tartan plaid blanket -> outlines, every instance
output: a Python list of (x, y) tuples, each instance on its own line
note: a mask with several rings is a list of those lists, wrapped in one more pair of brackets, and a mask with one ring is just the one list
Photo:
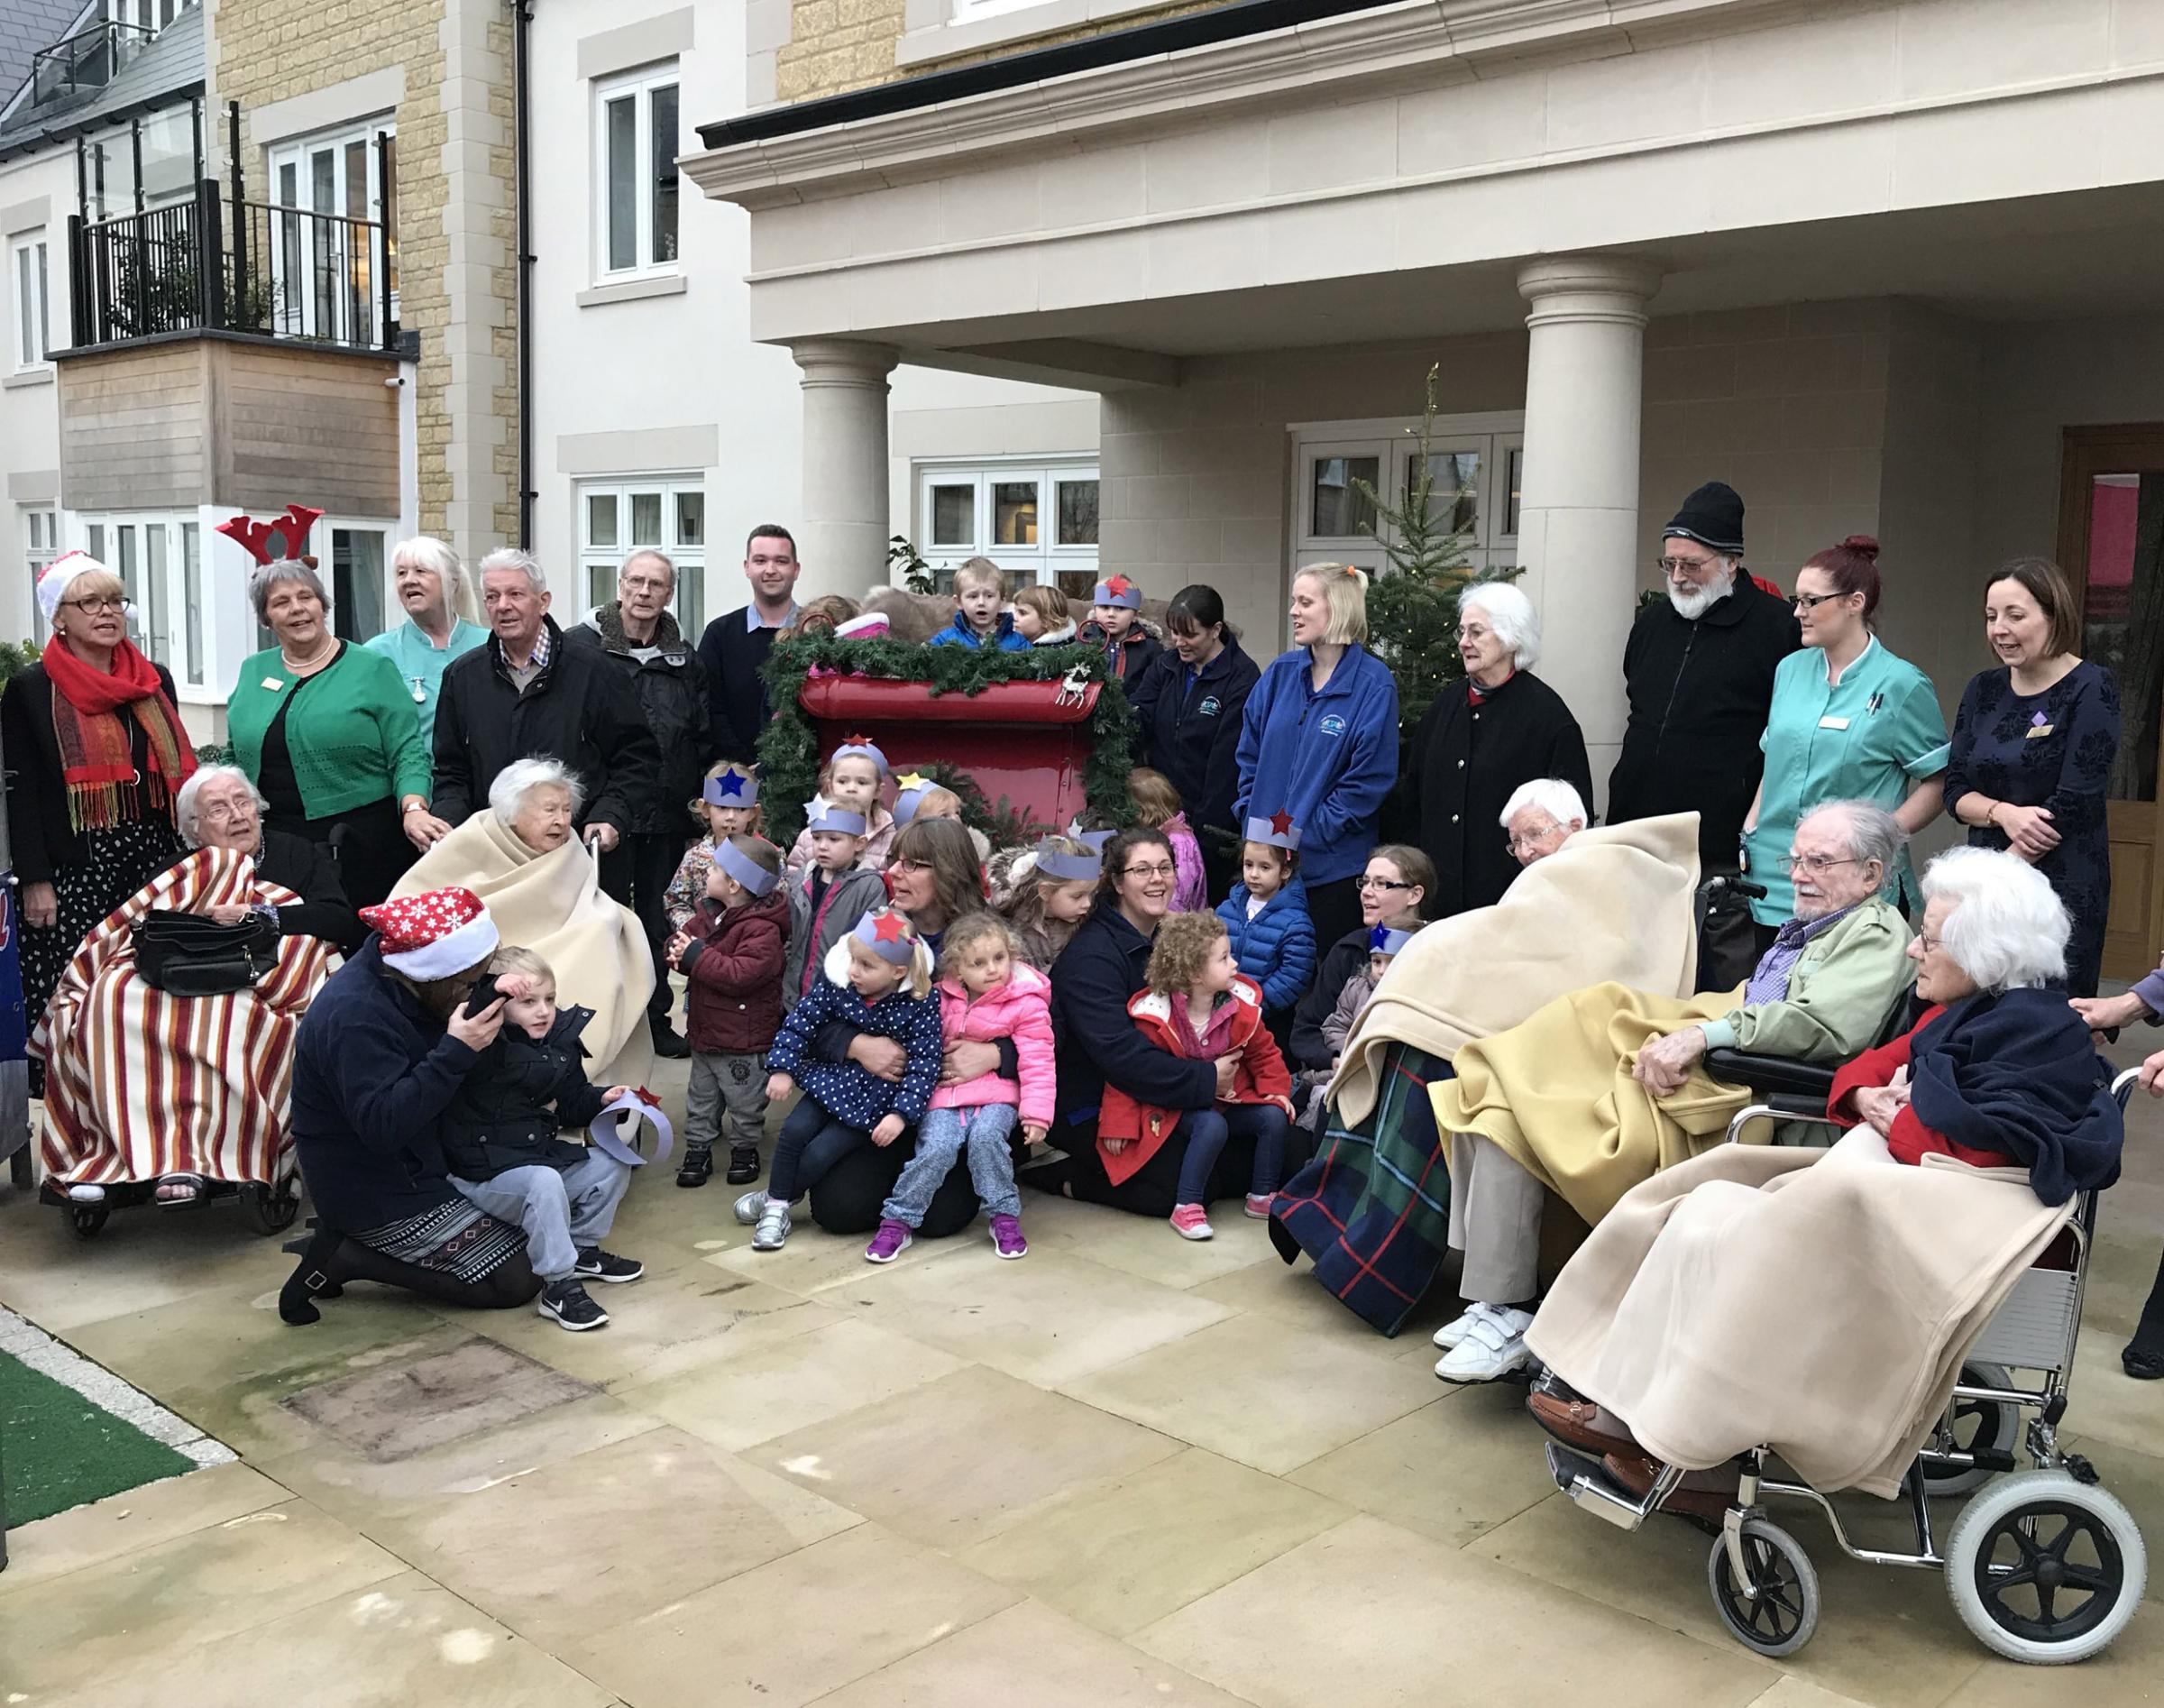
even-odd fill
[(1384, 1335), (1394, 1336), (1435, 1278), (1446, 1253), (1450, 1182), (1427, 1087), (1453, 1074), (1444, 1059), (1398, 1042), (1387, 1050), (1374, 1109), (1350, 1128), (1341, 1123), (1334, 1103), (1325, 1108), (1324, 1140), (1315, 1159), (1281, 1189), (1273, 1203), (1269, 1231), (1288, 1265), (1304, 1250), (1313, 1261), (1320, 1284)]

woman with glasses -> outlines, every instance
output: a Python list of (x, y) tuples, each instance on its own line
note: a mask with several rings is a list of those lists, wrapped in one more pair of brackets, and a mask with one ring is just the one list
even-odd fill
[[(1866, 799), (1894, 813), (1903, 831), (1912, 836), (1939, 815), (1949, 749), (1946, 725), (1932, 683), (1920, 668), (1888, 651), (1875, 635), (1873, 620), (1882, 595), (1878, 541), (1859, 534), (1814, 556), (1798, 571), (1794, 604), (1803, 647), (1783, 660), (1775, 671), (1772, 702), (1761, 746), (1765, 758), (1762, 779), (1742, 831), (1746, 872), (1767, 892), (1751, 904), (1761, 953), (1793, 912), (1793, 886), (1780, 862), (1805, 805), (1830, 799)], [(1913, 874), (1905, 847), (1894, 861), (1891, 893), (1904, 913), (1910, 912), (1915, 895)]]
[(1408, 844), (1384, 844), (1372, 850), (1356, 884), (1361, 922), (1326, 947), (1316, 982), (1296, 1007), (1287, 1055), (1294, 1070), (1327, 1071), (1336, 1056), (1323, 1031), (1348, 979), (1368, 965), (1372, 931), (1389, 916), (1407, 911), (1432, 916), (1427, 902), (1437, 884), (1434, 867), (1425, 852)]
[(1592, 799), (1590, 768), (1580, 726), (1557, 692), (1531, 672), (1540, 654), (1540, 622), (1528, 597), (1512, 583), (1482, 581), (1465, 588), (1459, 599), (1458, 649), (1467, 675), (1438, 693), (1414, 736), (1407, 781), (1417, 804), (1418, 842), (1434, 862), (1437, 875), (1433, 911), (1438, 918), (1497, 903), (1519, 868), (1502, 822), (1502, 810), (1520, 785), (1536, 778), (1557, 777), (1572, 785), (1582, 801)]
[[(127, 638), (124, 584), (102, 564), (82, 552), (69, 552), (50, 565), (37, 583), (38, 602), (51, 632), (39, 662), (10, 679), (0, 700), (0, 748), (5, 748), (10, 840), (24, 925), (21, 954), (26, 1024), (35, 1032), (64, 968), (93, 927), (176, 859), (181, 851), (174, 814), (175, 796), (197, 763), (178, 711), (170, 672), (147, 658)], [(32, 1095), (42, 1094), (43, 1063), (32, 1057)]]

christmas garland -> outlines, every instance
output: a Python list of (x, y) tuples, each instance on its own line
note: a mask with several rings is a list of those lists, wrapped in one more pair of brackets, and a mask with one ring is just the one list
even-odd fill
[[(1124, 827), (1135, 815), (1128, 791), (1131, 717), (1123, 684), (1108, 674), (1105, 649), (1091, 644), (1009, 652), (876, 639), (839, 639), (826, 633), (775, 642), (762, 672), (775, 717), (758, 742), (762, 803), (769, 833), (787, 846), (803, 824), (803, 808), (816, 791), (820, 763), (817, 729), (799, 702), (799, 692), (814, 667), (873, 678), (923, 683), (936, 694), (975, 694), (992, 685), (1016, 681), (1055, 681), (1079, 668), (1087, 681), (1102, 684), (1088, 723), (1092, 746), (1083, 771), (1087, 810), (1106, 823)], [(1011, 828), (973, 785), (956, 791), (964, 800), (964, 819), (997, 839)], [(919, 769), (948, 771), (967, 779), (961, 767), (944, 765)], [(971, 819), (973, 803), (983, 822)]]

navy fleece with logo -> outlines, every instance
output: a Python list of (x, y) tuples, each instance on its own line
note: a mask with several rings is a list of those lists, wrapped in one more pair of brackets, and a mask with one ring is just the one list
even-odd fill
[(1363, 648), (1348, 648), (1320, 693), (1311, 686), (1312, 654), (1304, 647), (1283, 654), (1264, 670), (1248, 700), (1237, 751), (1240, 787), (1233, 806), (1235, 823), (1287, 812), (1302, 831), (1299, 877), (1311, 887), (1356, 875), (1378, 840), (1378, 819), (1384, 800), (1398, 779), (1398, 705), (1395, 682), (1387, 666)]
[(1261, 674), (1257, 666), (1229, 636), (1218, 654), (1198, 671), (1193, 671), (1168, 647), (1132, 692), (1143, 761), (1164, 774), (1179, 794), (1190, 826), (1199, 833), (1206, 827), (1238, 832), (1231, 806), (1240, 786), (1237, 751), (1246, 703)]

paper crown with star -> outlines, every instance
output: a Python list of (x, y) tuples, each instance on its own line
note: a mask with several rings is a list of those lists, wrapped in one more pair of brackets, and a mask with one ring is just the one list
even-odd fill
[(773, 892), (780, 881), (780, 871), (769, 870), (735, 847), (733, 838), (717, 840), (714, 864), (756, 896), (762, 898)]
[(830, 765), (847, 758), (865, 758), (871, 760), (883, 776), (890, 770), (885, 753), (860, 732), (847, 735), (829, 757)]
[(1405, 930), (1395, 930), (1379, 923), (1369, 932), (1370, 953), (1393, 957), (1401, 952), (1412, 940), (1414, 933)]
[(806, 809), (806, 829), (812, 831), (832, 831), (858, 836), (867, 834), (867, 822), (864, 814), (840, 805), (821, 795), (814, 795)]
[(1071, 839), (1081, 841), (1092, 849), (1101, 854), (1105, 847), (1116, 833), (1114, 830), (1085, 829), (1078, 817), (1071, 822), (1066, 833)]
[(897, 791), (892, 812), (897, 828), (906, 824), (913, 819), (926, 794), (941, 785), (918, 772), (912, 771), (895, 777)]
[(1303, 833), (1288, 812), (1280, 809), (1268, 817), (1252, 816), (1246, 820), (1243, 834), (1244, 840), (1279, 848), (1290, 852), (1297, 852)]
[(706, 803), (719, 807), (751, 807), (759, 801), (759, 787), (756, 775), (739, 767), (733, 767), (706, 779), (702, 790), (702, 798)]
[(919, 937), (904, 915), (889, 906), (867, 911), (860, 917), (851, 934), (854, 940), (890, 964), (904, 966), (911, 964), (920, 944)]
[(376, 935), (382, 963), (417, 982), (425, 983), (466, 970), (481, 963), (500, 945), (498, 928), (475, 892), (462, 886), (447, 886), (359, 909), (359, 917)]
[(1077, 854), (1061, 851), (1054, 844), (1054, 839), (1047, 838), (1039, 843), (1035, 851), (1034, 869), (1039, 876), (1062, 881), (1096, 881), (1101, 877), (1103, 865), (1101, 843), (1092, 847), (1087, 853)]
[(1121, 607), (1140, 611), (1142, 601), (1142, 592), (1138, 584), (1123, 575), (1115, 575), (1095, 583), (1091, 603), (1097, 607)]

